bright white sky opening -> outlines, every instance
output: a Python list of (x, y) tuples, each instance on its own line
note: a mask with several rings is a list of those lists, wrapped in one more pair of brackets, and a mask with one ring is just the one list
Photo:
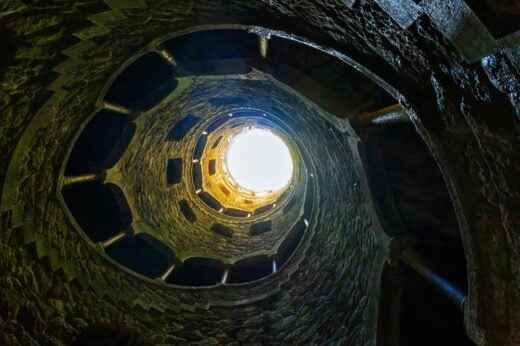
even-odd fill
[(225, 162), (228, 172), (238, 185), (253, 192), (276, 191), (286, 186), (291, 180), (293, 173), (293, 164), (291, 155), (287, 146), (280, 137), (267, 130), (257, 129), (252, 129), (247, 131), (243, 132), (232, 138), (227, 150), (225, 157)]

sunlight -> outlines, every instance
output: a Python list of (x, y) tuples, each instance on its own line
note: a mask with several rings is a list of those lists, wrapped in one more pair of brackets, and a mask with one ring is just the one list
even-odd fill
[(256, 129), (253, 129), (243, 132), (232, 138), (226, 152), (225, 159), (225, 163), (230, 176), (240, 187), (257, 193), (267, 191), (276, 191), (288, 185), (292, 177), (293, 171), (293, 164), (291, 155), (287, 146), (282, 139), (268, 130)]

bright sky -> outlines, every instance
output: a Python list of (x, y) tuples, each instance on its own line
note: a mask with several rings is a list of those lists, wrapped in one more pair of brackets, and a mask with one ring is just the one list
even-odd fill
[(242, 187), (256, 192), (260, 192), (268, 190), (277, 190), (287, 185), (292, 178), (293, 170), (293, 162), (288, 148), (281, 138), (267, 130), (257, 129), (253, 129), (241, 133), (232, 139), (226, 153), (225, 162), (229, 173), (234, 180)]

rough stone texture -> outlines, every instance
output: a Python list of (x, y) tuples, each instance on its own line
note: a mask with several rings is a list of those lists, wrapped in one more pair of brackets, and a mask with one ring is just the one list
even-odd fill
[(397, 23), (401, 28), (406, 29), (414, 22), (421, 13), (421, 7), (416, 4), (413, 0), (400, 0), (396, 1), (392, 0), (375, 0)]
[[(89, 326), (117, 324), (153, 343), (214, 342), (275, 342), (368, 344), (374, 342), (374, 320), (369, 308), (376, 303), (365, 294), (376, 290), (377, 280), (365, 273), (379, 274), (378, 260), (370, 261), (376, 241), (369, 231), (370, 217), (337, 208), (319, 214), (318, 224), (323, 225), (295, 276), (272, 300), (235, 308), (192, 309), (193, 303), (227, 294), (226, 288), (214, 293), (165, 289), (133, 277), (107, 263), (74, 231), (55, 199), (56, 178), (68, 145), (80, 124), (93, 109), (99, 90), (126, 60), (144, 48), (152, 40), (195, 25), (225, 23), (253, 24), (289, 32), (357, 61), (391, 86), (390, 91), (409, 109), (413, 121), (440, 165), (454, 203), (468, 261), (469, 293), (465, 314), (467, 332), (480, 345), (515, 345), (519, 343), (520, 319), (519, 154), (519, 75), (511, 61), (503, 52), (493, 52), (480, 63), (468, 64), (429, 19), (421, 15), (406, 31), (401, 28), (379, 7), (370, 1), (347, 2), (341, 1), (302, 2), (298, 1), (116, 1), (53, 2), (33, 1), (30, 5), (13, 0), (0, 4), (1, 60), (0, 119), (0, 179), (3, 183), (0, 220), (2, 256), (1, 342), (7, 344), (68, 344)], [(320, 179), (322, 186), (337, 186), (349, 194), (321, 194), (320, 205), (351, 205), (368, 201), (365, 191), (334, 179), (337, 167), (330, 165)], [(233, 291), (231, 296), (252, 296), (251, 292)], [(275, 282), (265, 282), (264, 287), (251, 288), (261, 292)], [(323, 156), (323, 162), (335, 162), (337, 157)], [(357, 247), (364, 256), (346, 250)], [(352, 232), (339, 232), (344, 224)], [(323, 272), (332, 279), (323, 281)], [(107, 16), (91, 17), (109, 11)]]
[[(73, 78), (67, 79), (67, 92), (56, 91), (57, 104), (48, 104), (37, 116), (41, 122), (33, 130), (30, 156), (21, 157), (19, 181), (22, 185), (6, 185), (6, 191), (14, 187), (15, 195), (4, 195), (5, 205), (14, 204), (2, 214), (5, 279), (1, 290), (7, 298), (2, 301), (3, 330), (7, 343), (69, 343), (78, 337), (87, 338), (92, 329), (102, 329), (105, 324), (120, 325), (120, 333), (140, 336), (142, 342), (159, 343), (201, 342), (208, 344), (219, 342), (246, 342), (280, 343), (288, 341), (321, 343), (326, 342), (341, 343), (347, 341), (359, 344), (374, 343), (375, 322), (360, 325), (359, 321), (374, 321), (377, 302), (378, 277), (384, 252), (376, 240), (377, 222), (370, 213), (369, 200), (359, 170), (351, 170), (350, 163), (355, 162), (346, 139), (336, 135), (326, 139), (331, 145), (312, 148), (318, 154), (313, 164), (325, 167), (316, 178), (321, 189), (335, 192), (320, 195), (317, 210), (325, 210), (329, 204), (351, 206), (316, 214), (310, 221), (320, 227), (309, 233), (305, 242), (307, 249), (300, 249), (298, 258), (277, 276), (254, 285), (203, 290), (172, 289), (133, 276), (108, 262), (75, 231), (54, 198), (57, 177), (65, 152), (64, 143), (70, 142), (81, 123), (93, 109), (99, 85), (88, 80), (104, 81), (128, 55), (114, 52), (112, 61), (105, 56), (109, 41), (100, 40), (95, 48), (87, 49), (87, 56), (79, 63), (65, 62), (58, 70), (77, 71)], [(315, 116), (312, 127), (302, 125), (301, 130), (307, 133), (309, 143), (320, 143), (335, 130)], [(140, 45), (142, 40), (128, 40), (118, 37), (125, 46)], [(295, 113), (312, 114), (310, 107), (302, 104)], [(100, 34), (105, 31), (91, 30), (82, 33), (81, 37)], [(322, 246), (309, 246), (314, 242), (330, 249), (322, 255)], [(341, 176), (334, 174), (338, 169), (348, 173)], [(35, 172), (46, 172), (36, 180)], [(105, 71), (103, 64), (113, 66)], [(127, 29), (118, 35), (128, 35)], [(350, 184), (339, 183), (348, 179)], [(276, 292), (274, 298), (265, 300)]]
[[(245, 104), (213, 106), (207, 101), (212, 97), (248, 99), (247, 106), (268, 111), (278, 109), (292, 128), (292, 137), (303, 143), (310, 143), (317, 140), (305, 130), (315, 128), (316, 119), (321, 122), (319, 111), (308, 108), (293, 95), (279, 89), (276, 84), (265, 80), (257, 81), (248, 81), (194, 77), (193, 80), (182, 79), (179, 88), (181, 92), (176, 92), (162, 104), (147, 112), (137, 121), (144, 130), (137, 132), (135, 143), (131, 144), (120, 164), (121, 180), (128, 191), (127, 199), (132, 199), (141, 223), (146, 223), (153, 229), (155, 234), (174, 250), (181, 259), (196, 255), (202, 255), (230, 262), (256, 254), (274, 254), (287, 233), (300, 216), (300, 210), (305, 199), (300, 196), (293, 211), (284, 216), (280, 207), (273, 212), (250, 218), (231, 218), (210, 209), (195, 195), (189, 167), (184, 169), (183, 183), (167, 188), (165, 176), (165, 163), (169, 157), (182, 157), (188, 167), (193, 149), (201, 132), (213, 117), (228, 113)], [(203, 119), (181, 142), (166, 141), (167, 134), (177, 121), (188, 113)], [(257, 237), (252, 237), (248, 234), (249, 226), (266, 218), (273, 219), (273, 230)], [(197, 222), (189, 223), (179, 212), (178, 201), (183, 199), (189, 200), (197, 216)], [(215, 221), (230, 227), (235, 231), (232, 238), (225, 238), (211, 231), (211, 226)], [(286, 114), (298, 114), (299, 118), (287, 117)], [(319, 135), (326, 141), (328, 132)], [(301, 182), (305, 186), (307, 178)]]
[[(433, 0), (430, 0), (425, 3), (425, 12), (443, 33), (454, 45), (469, 62), (474, 62), (485, 56), (495, 51), (497, 44), (487, 29), (480, 21), (473, 11), (469, 8), (463, 0), (446, 2)], [(474, 40), (475, 36), (480, 39)]]
[[(55, 203), (48, 205), (44, 218), (48, 218), (48, 224), (41, 227), (41, 232), (31, 230), (38, 239), (25, 249), (27, 258), (15, 260), (14, 253), (21, 244), (14, 237), (6, 248), (6, 263), (13, 265), (6, 273), (8, 278), (2, 290), (8, 298), (3, 301), (6, 313), (4, 331), (14, 331), (13, 338), (22, 344), (26, 338), (49, 343), (67, 343), (89, 331), (86, 327), (107, 323), (120, 323), (122, 331), (129, 330), (152, 343), (171, 342), (260, 342), (268, 344), (288, 342), (335, 343), (354, 342), (358, 344), (373, 343), (375, 323), (359, 324), (359, 321), (373, 321), (377, 304), (377, 279), (384, 253), (376, 238), (381, 236), (369, 207), (369, 201), (359, 169), (352, 169), (351, 164), (357, 162), (349, 148), (348, 139), (333, 130), (317, 116), (300, 119), (300, 135), (311, 143), (330, 143), (313, 149), (319, 153), (313, 160), (313, 165), (324, 167), (315, 177), (319, 189), (330, 193), (319, 193), (318, 212), (310, 220), (315, 227), (307, 236), (307, 252), (299, 251), (299, 268), (272, 299), (265, 299), (287, 274), (294, 271), (294, 265), (286, 267), (279, 275), (259, 284), (194, 291), (169, 288), (134, 277), (110, 264), (72, 230), (62, 209)], [(23, 301), (34, 303), (27, 309), (31, 315), (45, 309), (56, 298), (56, 304), (49, 306), (50, 322), (44, 322), (40, 314), (36, 316), (42, 324), (49, 323), (49, 329), (33, 328), (33, 323), (26, 323), (19, 310)], [(57, 252), (58, 261), (68, 258), (76, 273), (69, 280), (61, 263), (53, 261), (49, 248)], [(312, 114), (312, 108), (304, 103), (295, 103), (298, 115)], [(240, 299), (261, 301), (243, 306), (223, 307), (228, 304), (235, 305)], [(33, 286), (25, 281), (27, 275), (34, 280), (33, 290), (19, 290), (21, 285)], [(10, 228), (4, 235), (22, 236), (22, 229)], [(325, 209), (330, 204), (350, 206), (343, 209)], [(21, 263), (26, 263), (32, 267), (20, 271)], [(26, 297), (32, 292), (39, 294), (38, 298)], [(216, 84), (205, 86), (214, 93)], [(334, 174), (338, 169), (347, 173), (341, 176)], [(82, 320), (77, 326), (68, 319)], [(61, 230), (56, 232), (45, 232), (52, 227)], [(233, 88), (242, 82), (228, 82)], [(221, 87), (222, 96), (227, 95), (228, 90)], [(247, 93), (250, 86), (246, 84), (242, 92)], [(276, 94), (276, 88), (265, 88)], [(328, 249), (326, 254), (322, 253), (322, 246)], [(338, 156), (346, 160), (334, 160)], [(42, 259), (34, 263), (34, 257)], [(49, 275), (49, 269), (57, 273)]]

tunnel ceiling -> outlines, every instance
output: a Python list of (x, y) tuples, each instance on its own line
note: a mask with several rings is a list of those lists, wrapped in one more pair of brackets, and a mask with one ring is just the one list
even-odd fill
[[(208, 342), (375, 344), (385, 290), (381, 291), (383, 265), (393, 263), (402, 244), (421, 240), (433, 258), (446, 250), (445, 262), (454, 261), (452, 269), (468, 292), (464, 314), (466, 332), (477, 344), (513, 344), (519, 339), (517, 315), (519, 303), (518, 170), (519, 68), (518, 5), (497, 1), (317, 1), (303, 4), (297, 1), (107, 1), (9, 2), (0, 6), (1, 74), (0, 104), (1, 198), (2, 290), (4, 294), (0, 316), (7, 324), (5, 343), (33, 341), (70, 343), (91, 326), (116, 325), (154, 343)], [(279, 133), (288, 145), (296, 168), (289, 188), (269, 198), (236, 196), (220, 182), (219, 150), (228, 136), (252, 125)], [(405, 113), (405, 123), (379, 129), (365, 120), (383, 108)], [(414, 164), (425, 169), (415, 176)]]

